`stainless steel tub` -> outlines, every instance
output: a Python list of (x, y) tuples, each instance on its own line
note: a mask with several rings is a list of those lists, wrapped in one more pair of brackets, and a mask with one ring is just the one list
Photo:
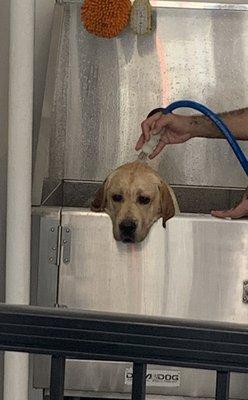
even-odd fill
[[(118, 243), (113, 239), (111, 222), (107, 215), (93, 213), (86, 210), (71, 208), (42, 207), (33, 209), (33, 303), (46, 306), (62, 306), (79, 309), (131, 313), (158, 316), (166, 316), (215, 321), (248, 322), (248, 305), (246, 301), (246, 286), (245, 282), (248, 278), (248, 220), (228, 221), (214, 219), (210, 216), (185, 214), (172, 219), (164, 231), (160, 220), (154, 225), (147, 239), (142, 244), (130, 245)], [(65, 389), (67, 393), (88, 397), (128, 398), (130, 390), (130, 365), (122, 363), (90, 362), (74, 361), (67, 361), (66, 372)], [(147, 392), (150, 399), (153, 395), (164, 396), (214, 397), (215, 372), (156, 366), (150, 366), (149, 371)], [(35, 357), (34, 370), (34, 386), (46, 389), (49, 385), (49, 357)], [(233, 374), (231, 385), (231, 398), (247, 399), (248, 383), (245, 375)], [(152, 371), (159, 370), (159, 374)]]

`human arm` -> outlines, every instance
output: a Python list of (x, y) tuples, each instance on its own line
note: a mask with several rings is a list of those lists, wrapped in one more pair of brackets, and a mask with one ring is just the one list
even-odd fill
[[(185, 116), (171, 113), (166, 115), (161, 112), (161, 109), (156, 109), (151, 112), (146, 120), (141, 123), (142, 133), (136, 145), (136, 150), (140, 150), (145, 142), (149, 140), (152, 134), (160, 134), (160, 141), (150, 156), (151, 159), (157, 156), (165, 146), (165, 145), (182, 143), (192, 138), (200, 137), (221, 139), (225, 137), (208, 117), (200, 115), (194, 116)], [(219, 114), (220, 117), (232, 132), (237, 140), (248, 140), (248, 108), (237, 110)]]

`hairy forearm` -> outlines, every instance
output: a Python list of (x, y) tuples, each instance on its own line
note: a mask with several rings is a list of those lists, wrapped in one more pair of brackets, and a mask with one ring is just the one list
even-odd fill
[[(227, 112), (219, 114), (219, 116), (231, 131), (238, 140), (248, 140), (248, 108)], [(192, 137), (220, 138), (224, 138), (224, 136), (211, 120), (205, 116), (190, 116), (191, 133), (190, 131)]]

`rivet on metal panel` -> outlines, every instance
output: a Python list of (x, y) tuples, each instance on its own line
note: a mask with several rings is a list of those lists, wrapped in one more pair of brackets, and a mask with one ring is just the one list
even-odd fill
[(243, 297), (243, 303), (248, 303), (248, 280), (247, 280), (243, 282), (243, 294), (242, 299)]

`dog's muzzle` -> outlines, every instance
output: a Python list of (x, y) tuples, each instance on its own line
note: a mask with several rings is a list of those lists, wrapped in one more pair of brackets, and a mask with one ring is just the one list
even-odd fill
[(133, 243), (135, 240), (135, 234), (137, 226), (136, 222), (134, 220), (130, 219), (124, 219), (119, 225), (119, 227), (121, 239), (124, 243)]

